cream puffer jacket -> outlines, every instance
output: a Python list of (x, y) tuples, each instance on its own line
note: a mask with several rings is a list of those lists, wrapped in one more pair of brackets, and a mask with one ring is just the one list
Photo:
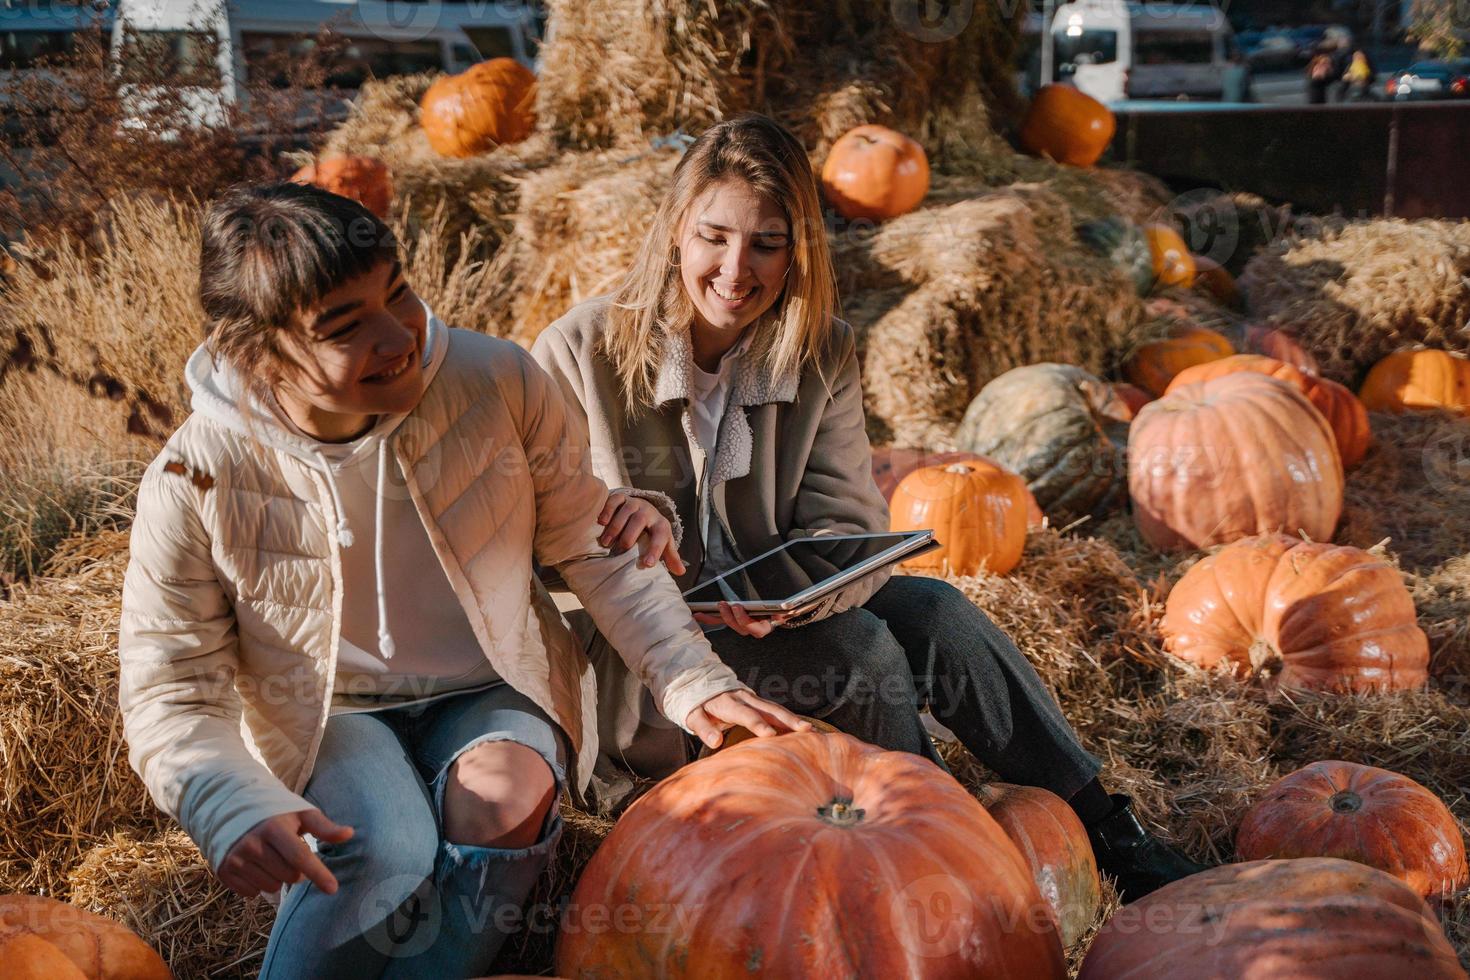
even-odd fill
[[(120, 700), (130, 760), (158, 805), (181, 823), (215, 869), (239, 836), (266, 817), (311, 807), (303, 797), (328, 716), (341, 628), (341, 545), (332, 491), (308, 449), (271, 440), (202, 408), (196, 388), (195, 409), (142, 478), (124, 588), (120, 636)], [(682, 726), (694, 706), (741, 685), (710, 649), (663, 566), (639, 569), (636, 550), (614, 556), (596, 543), (606, 488), (590, 471), (584, 432), (552, 383), (526, 352), (513, 344), (430, 320), (447, 351), (419, 404), (387, 438), (428, 534), (486, 656), (502, 678), (537, 703), (565, 732), (574, 751), (572, 786), (585, 790), (597, 751), (594, 675), (588, 662), (533, 572), (532, 559), (556, 568), (670, 719)]]

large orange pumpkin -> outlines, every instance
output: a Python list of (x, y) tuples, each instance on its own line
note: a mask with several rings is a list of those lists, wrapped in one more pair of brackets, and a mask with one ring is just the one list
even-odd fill
[(290, 179), (297, 183), (312, 184), (336, 194), (356, 200), (379, 218), (386, 218), (392, 201), (392, 181), (387, 167), (382, 161), (366, 156), (348, 155), (327, 157), (307, 164), (295, 172)]
[(742, 980), (749, 977), (826, 977), (838, 970), (850, 977), (959, 978), (963, 977), (1064, 978), (1066, 970), (1053, 914), (1042, 898), (1019, 851), (981, 804), (948, 775), (915, 754), (880, 750), (843, 734), (800, 733), (750, 741), (685, 767), (631, 805), (582, 871), (557, 940), (556, 973), (571, 978), (660, 976), (666, 980)]
[[(121, 924), (75, 906), (40, 896), (14, 894), (0, 896), (0, 936), (8, 940), (20, 934), (29, 934), (45, 942), (65, 956), (87, 980), (171, 980), (172, 975), (162, 958), (145, 942)], [(25, 953), (31, 962), (43, 962), (49, 957), (31, 942), (10, 953)], [(11, 977), (8, 967), (0, 975)]]
[(1329, 857), (1247, 862), (1222, 866), (1178, 880), (1120, 909), (1100, 930), (1080, 968), (1079, 980), (1180, 980), (1187, 977), (1211, 980), (1466, 980), (1454, 950), (1424, 901), (1398, 879), (1364, 865)]
[(1222, 334), (1203, 326), (1189, 325), (1175, 330), (1169, 338), (1143, 344), (1133, 354), (1125, 365), (1124, 373), (1128, 380), (1155, 397), (1162, 395), (1175, 375), (1186, 368), (1227, 357), (1235, 353), (1232, 343)]
[(977, 794), (987, 810), (1016, 845), (1030, 868), (1042, 896), (1056, 913), (1063, 943), (1068, 947), (1090, 928), (1101, 901), (1101, 889), (1098, 869), (1086, 829), (1072, 808), (1057, 795), (1041, 788), (1001, 783), (981, 785)]
[(1304, 541), (1286, 534), (1273, 534), (1237, 541), (1191, 567), (1170, 592), (1160, 626), (1167, 652), (1207, 669), (1228, 663), (1241, 673), (1262, 669), (1279, 670), (1278, 682), (1285, 687), (1352, 692), (1419, 688), (1427, 681), (1428, 640), (1418, 625), (1414, 605), (1395, 566), (1358, 548)]
[(1143, 230), (1149, 244), (1157, 286), (1165, 288), (1176, 286), (1187, 288), (1193, 285), (1197, 274), (1196, 262), (1183, 238), (1173, 226), (1161, 223), (1154, 223), (1145, 226)]
[(923, 199), (929, 190), (930, 170), (924, 148), (906, 135), (880, 125), (863, 125), (850, 130), (834, 143), (823, 166), (821, 180), (826, 197), (842, 215), (850, 219), (886, 220), (912, 211)]
[(18, 932), (0, 933), (0, 975), (7, 980), (87, 980), (86, 975), (59, 949), (35, 934)]
[[(891, 502), (894, 492), (903, 478), (913, 471), (922, 467), (942, 465), (960, 461), (977, 461), (998, 465), (992, 460), (978, 454), (960, 451), (940, 452), (929, 452), (919, 449), (896, 447), (880, 447), (871, 449), (871, 468), (875, 482), (885, 500)], [(1040, 527), (1044, 520), (1044, 515), (1028, 487), (1026, 491), (1027, 527)]]
[(1268, 356), (1289, 364), (1306, 374), (1314, 376), (1320, 374), (1319, 365), (1315, 357), (1300, 344), (1293, 335), (1281, 328), (1252, 324), (1246, 327), (1244, 334), (1245, 347), (1248, 352)]
[(1342, 761), (1317, 761), (1278, 780), (1247, 813), (1237, 832), (1236, 851), (1243, 860), (1304, 857), (1338, 857), (1378, 868), (1405, 882), (1421, 897), (1449, 897), (1470, 883), (1463, 836), (1450, 810), (1434, 793), (1410, 778), (1386, 769)]
[(535, 125), (535, 75), (513, 58), (496, 58), (475, 64), (460, 74), (441, 77), (430, 86), (421, 100), (421, 125), (431, 147), (442, 156), (467, 158), (489, 151), (501, 145), (518, 142), (530, 135)]
[(891, 528), (896, 532), (932, 528), (941, 547), (902, 563), (912, 570), (939, 574), (974, 575), (984, 571), (1003, 575), (1018, 565), (1026, 542), (1028, 490), (1019, 476), (986, 460), (967, 460), (916, 469), (902, 479), (890, 502)]
[(1208, 381), (1183, 386), (1144, 407), (1131, 425), (1129, 444), (1129, 486), (1136, 524), (1144, 539), (1158, 549), (1202, 548), (1254, 534), (1277, 531), (1302, 532), (1314, 540), (1330, 539), (1341, 514), (1343, 498), (1343, 471), (1334, 436), (1325, 419), (1298, 389), (1287, 383), (1255, 373), (1238, 372)]
[(1019, 132), (1020, 144), (1029, 152), (1070, 166), (1089, 167), (1095, 164), (1112, 141), (1116, 131), (1116, 120), (1112, 112), (1102, 103), (1071, 86), (1056, 84), (1049, 84), (1042, 87), (1032, 101)]
[(1441, 350), (1397, 351), (1382, 359), (1371, 368), (1360, 389), (1359, 396), (1368, 410), (1398, 413), (1416, 409), (1443, 409), (1463, 413), (1470, 412), (1470, 360)]
[(1015, 368), (990, 381), (970, 403), (953, 439), (956, 446), (983, 455), (1023, 477), (1044, 512), (1067, 522), (1089, 514), (1102, 515), (1123, 499), (1126, 469), (1123, 459), (1127, 438), (1127, 410), (1109, 385), (1074, 365), (1043, 363)]

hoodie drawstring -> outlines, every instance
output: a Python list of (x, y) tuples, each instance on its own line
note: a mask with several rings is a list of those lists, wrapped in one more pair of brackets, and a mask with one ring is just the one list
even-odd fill
[(337, 517), (336, 533), (339, 545), (344, 548), (351, 547), (354, 543), (355, 539), (349, 524), (332, 469), (323, 453), (317, 449), (315, 456), (326, 479), (332, 498)]
[(396, 649), (387, 624), (387, 603), (384, 585), (385, 576), (383, 539), (384, 535), (384, 501), (386, 490), (389, 453), (386, 439), (379, 441), (379, 461), (376, 493), (375, 530), (375, 568), (378, 620), (378, 645), (381, 656), (386, 660), (393, 657)]

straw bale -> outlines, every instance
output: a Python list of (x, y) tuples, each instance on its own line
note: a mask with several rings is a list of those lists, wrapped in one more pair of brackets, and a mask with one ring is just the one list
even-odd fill
[(173, 829), (149, 834), (123, 831), (114, 833), (87, 851), (68, 875), (71, 903), (120, 921), (156, 949), (177, 977), (253, 977), (257, 975), (276, 910), (264, 898), (242, 899), (219, 882), (192, 841), (181, 830)]
[(870, 428), (876, 441), (938, 449), (947, 448), (952, 433), (970, 400), (992, 378), (1012, 368), (1041, 361), (1071, 363), (1101, 374), (1113, 350), (1128, 346), (1143, 311), (1130, 285), (1103, 259), (1079, 247), (1072, 233), (1073, 215), (1061, 197), (1041, 187), (1022, 185), (923, 209), (885, 223), (870, 234), (848, 233), (834, 241), (834, 255), (845, 312), (865, 344), (864, 382)]
[(1307, 230), (1299, 218), (1293, 235), (1264, 249), (1249, 262), (1240, 281), (1252, 312), (1274, 324), (1288, 327), (1316, 357), (1324, 375), (1355, 388), (1366, 370), (1388, 353), (1419, 344), (1470, 354), (1470, 222), (1382, 220), (1331, 223)]
[(1213, 259), (1235, 276), (1240, 276), (1251, 258), (1264, 247), (1291, 234), (1295, 219), (1289, 205), (1276, 207), (1257, 195), (1246, 192), (1222, 192), (1202, 188), (1179, 195), (1153, 220), (1173, 223), (1181, 232), (1193, 251)]
[(790, 124), (819, 160), (840, 132), (860, 123), (881, 123), (902, 130), (923, 143), (938, 171), (973, 172), (1001, 149), (988, 117), (1010, 118), (1019, 107), (1009, 67), (1021, 9), (988, 4), (954, 5), (954, 22), (922, 23), (922, 5), (859, 0), (821, 7), (789, 0), (732, 0), (720, 4), (675, 0), (630, 5), (611, 0), (552, 0), (538, 83), (538, 125), (562, 146), (597, 147), (640, 142), (680, 130), (694, 135), (711, 123), (742, 111), (761, 111)]
[(65, 898), (65, 872), (82, 853), (117, 828), (153, 832), (163, 823), (141, 783), (128, 767), (117, 706), (116, 636), (122, 573), (126, 563), (126, 534), (111, 532), (93, 540), (87, 554), (63, 554), (52, 567), (66, 574), (44, 578), (18, 588), (9, 601), (0, 602), (0, 817), (0, 890), (32, 892)]

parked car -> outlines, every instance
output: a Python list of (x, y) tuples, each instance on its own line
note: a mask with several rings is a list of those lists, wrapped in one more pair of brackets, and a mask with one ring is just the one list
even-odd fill
[(1396, 101), (1408, 101), (1470, 98), (1470, 57), (1451, 60), (1434, 60), (1417, 63), (1389, 78), (1384, 86), (1387, 97)]
[(1299, 64), (1299, 50), (1297, 42), (1284, 30), (1260, 30), (1244, 32), (1236, 35), (1237, 42), (1248, 63), (1255, 72), (1294, 70)]

